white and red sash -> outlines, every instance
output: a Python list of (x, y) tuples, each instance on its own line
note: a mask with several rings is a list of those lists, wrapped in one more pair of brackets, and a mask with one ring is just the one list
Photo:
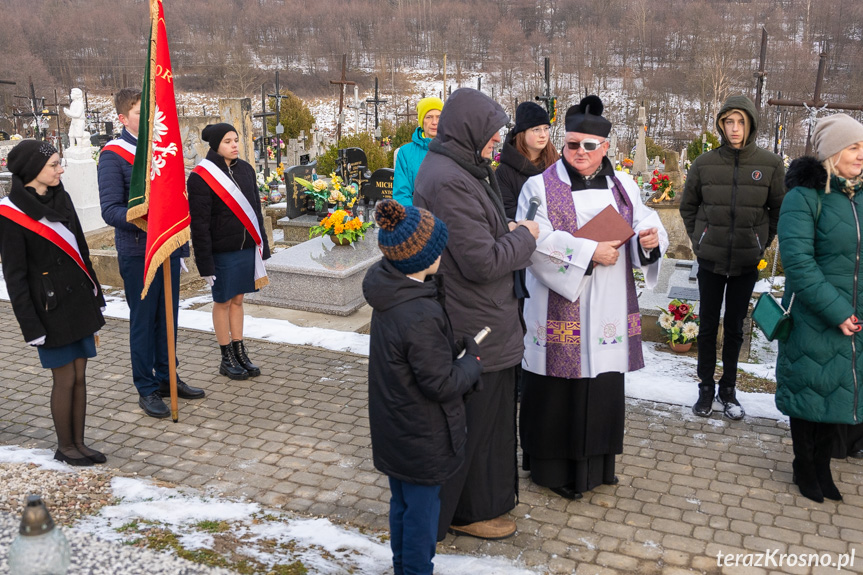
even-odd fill
[(268, 284), (268, 280), (262, 257), (263, 244), (261, 232), (256, 213), (235, 182), (212, 162), (204, 158), (192, 171), (201, 177), (213, 191), (229, 208), (240, 221), (256, 243), (255, 280), (255, 288), (259, 289)]
[(49, 221), (44, 217), (38, 221), (27, 215), (6, 196), (0, 202), (0, 215), (39, 235), (54, 244), (67, 254), (80, 268), (87, 276), (93, 285), (94, 295), (98, 295), (98, 287), (94, 279), (91, 275), (81, 255), (77, 241), (73, 233), (61, 223)]
[(104, 147), (102, 151), (111, 151), (116, 153), (130, 164), (134, 164), (136, 149), (136, 145), (132, 144), (121, 138), (120, 138), (109, 141)]

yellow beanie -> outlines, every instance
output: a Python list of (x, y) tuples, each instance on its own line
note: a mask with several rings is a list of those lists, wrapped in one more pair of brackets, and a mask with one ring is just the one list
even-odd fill
[(417, 105), (418, 121), (419, 126), (422, 127), (424, 118), (427, 113), (432, 110), (442, 110), (444, 104), (440, 98), (434, 97), (428, 97), (420, 100)]

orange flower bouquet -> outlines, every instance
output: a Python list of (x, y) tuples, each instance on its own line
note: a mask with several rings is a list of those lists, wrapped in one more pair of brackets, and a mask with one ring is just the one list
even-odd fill
[(374, 225), (372, 222), (363, 222), (358, 218), (350, 218), (348, 212), (344, 210), (336, 210), (330, 215), (321, 220), (319, 224), (310, 228), (309, 234), (309, 238), (328, 235), (335, 244), (342, 245), (346, 245), (364, 238), (365, 232)]

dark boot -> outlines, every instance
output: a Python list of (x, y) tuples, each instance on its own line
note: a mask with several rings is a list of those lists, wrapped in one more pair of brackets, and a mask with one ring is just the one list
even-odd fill
[(219, 370), (220, 374), (225, 375), (234, 380), (246, 380), (249, 376), (249, 372), (240, 364), (235, 356), (231, 345), (220, 345), (222, 358)]
[(736, 398), (735, 387), (733, 386), (724, 386), (720, 385), (718, 397), (724, 408), (724, 415), (730, 419), (735, 420), (743, 419), (745, 412)]
[(713, 405), (715, 390), (715, 386), (712, 384), (699, 384), (699, 398), (692, 408), (694, 414), (704, 417), (709, 417), (713, 411)]
[(836, 425), (828, 423), (815, 423), (816, 428), (814, 450), (814, 466), (816, 478), (822, 493), (825, 498), (836, 501), (842, 501), (842, 496), (835, 484), (832, 475), (830, 466), (832, 450), (836, 435)]
[(231, 345), (235, 356), (238, 362), (248, 373), (249, 377), (255, 377), (260, 375), (260, 368), (252, 363), (248, 356), (244, 345), (243, 340), (232, 341)]
[(799, 418), (790, 418), (790, 427), (795, 458), (792, 465), (793, 469), (793, 481), (799, 488), (802, 495), (816, 502), (821, 503), (825, 500), (816, 475), (815, 463), (814, 461), (816, 424)]

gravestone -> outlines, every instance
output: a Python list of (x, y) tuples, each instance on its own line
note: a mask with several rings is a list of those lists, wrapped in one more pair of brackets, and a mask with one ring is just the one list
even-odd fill
[(612, 133), (609, 144), (609, 149), (607, 155), (613, 167), (617, 163), (618, 149), (618, 143), (616, 134)]
[(295, 181), (293, 177), (299, 177), (308, 181), (312, 180), (312, 174), (316, 167), (316, 163), (304, 165), (297, 165), (285, 170), (284, 177), (286, 189), (286, 194), (283, 200), (286, 204), (286, 216), (289, 218), (296, 218), (303, 215), (307, 212), (307, 196), (305, 193), (305, 188)]
[(251, 105), (251, 100), (248, 98), (230, 98), (219, 100), (219, 113), (221, 122), (229, 123), (237, 129), (240, 143), (240, 159), (254, 165), (255, 160), (254, 151), (254, 138)]
[(9, 133), (4, 131), (0, 130), (0, 141), (7, 141), (11, 138), (10, 137)]
[(317, 237), (274, 254), (265, 264), (270, 284), (259, 292), (247, 294), (245, 302), (343, 316), (350, 315), (365, 304), (362, 292), (362, 282), (368, 268), (382, 257), (374, 230), (369, 230), (364, 239), (349, 246), (335, 246), (329, 238)]
[(183, 143), (183, 148), (184, 166), (187, 175), (205, 158), (210, 145), (201, 138), (201, 132), (208, 124), (217, 123), (219, 118), (208, 116), (179, 116), (179, 123), (181, 139)]
[[(335, 173), (339, 176), (347, 183), (352, 181), (358, 177), (367, 166), (367, 158), (365, 152), (360, 148), (344, 148), (338, 151), (339, 156), (337, 160)], [(342, 166), (344, 163), (346, 174), (342, 174)]]
[(644, 106), (640, 106), (638, 111), (637, 138), (636, 148), (633, 160), (634, 164), (633, 163), (632, 174), (645, 174), (648, 170), (648, 165), (646, 147), (646, 114)]
[(8, 155), (12, 148), (20, 142), (20, 140), (5, 140), (0, 142), (0, 171), (8, 171), (7, 161)]
[(369, 202), (375, 202), (385, 199), (392, 199), (393, 187), (394, 170), (389, 168), (380, 168), (374, 172), (368, 180), (363, 185), (360, 194), (362, 198)]
[(297, 138), (291, 138), (288, 142), (286, 153), (284, 159), (285, 165), (295, 166), (300, 164), (299, 157), (302, 150)]
[(674, 202), (679, 204), (683, 189), (683, 175), (681, 171), (677, 152), (671, 151), (667, 152), (666, 161), (663, 171), (664, 174), (669, 176), (675, 195)]
[(8, 195), (11, 189), (12, 176), (11, 172), (0, 172), (0, 199)]
[(71, 197), (81, 224), (82, 229), (85, 233), (107, 226), (102, 218), (97, 175), (97, 164), (92, 155), (99, 149), (89, 145), (89, 139), (79, 140), (83, 145), (74, 146), (64, 150), (63, 157), (65, 161), (65, 171), (61, 178), (65, 189)]

